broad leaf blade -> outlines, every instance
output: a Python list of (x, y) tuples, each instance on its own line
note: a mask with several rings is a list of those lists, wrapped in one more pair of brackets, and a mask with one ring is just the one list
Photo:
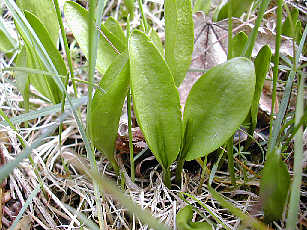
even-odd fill
[(66, 66), (62, 56), (54, 44), (53, 44), (49, 33), (45, 27), (40, 21), (38, 17), (37, 17), (31, 13), (26, 11), (25, 15), (28, 21), (34, 30), (38, 37), (42, 43), (57, 70), (59, 75), (61, 75), (66, 76), (67, 72)]
[(122, 111), (123, 104), (128, 91), (129, 81), (129, 66), (127, 53), (120, 54), (110, 66), (103, 77), (99, 85), (99, 86), (106, 91), (103, 93), (97, 90), (94, 95), (91, 105), (90, 122), (88, 126), (91, 139), (95, 147), (105, 155), (112, 164), (115, 170), (117, 170), (117, 165), (114, 156), (115, 144), (119, 122)]
[(248, 36), (244, 33), (246, 32), (241, 31), (233, 37), (233, 42), (232, 57), (237, 57), (241, 56), (242, 50), (244, 49), (245, 45), (246, 44), (248, 40)]
[(233, 58), (225, 63), (212, 68), (197, 81), (192, 88), (189, 95), (185, 106), (184, 117), (185, 136), (183, 146), (182, 158), (188, 160), (192, 160), (210, 153), (222, 145), (235, 131), (244, 120), (250, 108), (254, 92), (255, 84), (255, 74), (254, 67), (251, 61), (246, 58)]
[(125, 48), (127, 48), (127, 39), (123, 30), (121, 26), (117, 20), (112, 17), (109, 17), (104, 24), (104, 25), (113, 35), (117, 37), (117, 39), (121, 41)]
[[(76, 3), (71, 1), (66, 1), (64, 7), (64, 11), (68, 24), (74, 35), (82, 51), (87, 58), (88, 56), (88, 22), (87, 24), (88, 16), (88, 11)], [(113, 61), (115, 56), (117, 55), (116, 51), (112, 46), (109, 41), (108, 41), (101, 35), (98, 44), (97, 57), (97, 61), (96, 65), (98, 70), (103, 74), (109, 66)], [(119, 49), (117, 47), (116, 47), (114, 48)]]
[(161, 55), (150, 39), (143, 33), (139, 31), (134, 31), (129, 40), (130, 71), (131, 81), (131, 86), (136, 117), (145, 137), (147, 143), (158, 161), (165, 169), (169, 167), (171, 163), (175, 160), (179, 152), (181, 143), (181, 116), (179, 100), (179, 95), (174, 83), (172, 76), (168, 67)]
[(162, 56), (164, 56), (164, 52), (162, 43), (160, 38), (157, 32), (152, 28), (151, 27), (149, 34), (149, 36), (153, 42), (156, 47), (159, 51)]
[[(51, 60), (55, 66), (57, 71), (61, 75), (67, 75), (67, 70), (64, 61), (61, 55), (54, 44), (52, 42), (48, 32), (45, 27), (41, 23), (37, 17), (31, 13), (25, 10), (25, 16), (31, 26), (42, 43), (45, 49)], [(61, 91), (55, 82), (54, 79), (48, 76), (40, 75), (36, 76), (31, 74), (30, 77), (30, 83), (33, 84), (36, 89), (45, 96), (51, 100), (55, 104), (60, 102), (62, 97), (62, 93)], [(24, 40), (27, 47), (27, 59), (28, 57), (27, 67), (31, 67), (39, 69), (46, 70), (42, 62), (36, 53), (32, 46), (32, 42), (30, 41), (20, 32)]]
[(236, 0), (230, 0), (226, 1), (224, 0), (216, 10), (214, 14), (213, 19), (215, 21), (220, 21), (224, 19), (228, 18), (228, 7), (230, 3), (232, 7), (232, 17), (237, 17), (237, 18), (241, 17), (241, 15), (249, 9), (251, 5), (254, 0), (246, 0), (242, 1)]
[(57, 18), (56, 13), (52, 0), (17, 0), (16, 2), (20, 9), (29, 11), (30, 12), (39, 18), (39, 19), (46, 28), (50, 35), (52, 42), (55, 46), (58, 40), (59, 30), (59, 26)]
[(263, 87), (265, 78), (270, 67), (270, 63), (271, 57), (272, 56), (270, 48), (266, 45), (267, 46), (262, 47), (257, 56), (254, 62), (255, 65), (256, 79), (255, 93), (253, 99), (253, 101), (251, 107), (251, 128), (250, 133), (252, 136), (255, 128), (256, 128), (258, 111), (259, 102)]
[(276, 151), (272, 151), (269, 155), (264, 167), (263, 174), (261, 181), (260, 194), (263, 205), (264, 213), (264, 218), (265, 222), (269, 223), (275, 220), (281, 219), (283, 211), (287, 197), (290, 183), (290, 176), (286, 164), (282, 160), (280, 155)]
[(191, 0), (165, 0), (165, 57), (168, 64), (170, 68), (174, 78), (176, 86), (178, 87), (185, 77), (188, 69), (191, 63), (194, 41), (194, 26), (192, 18)]
[[(19, 89), (23, 97), (24, 102), (24, 106), (27, 113), (29, 110), (29, 97), (30, 93), (29, 84), (29, 78), (28, 73), (23, 71), (20, 71), (15, 73), (16, 83), (17, 88)], [(16, 58), (16, 67), (22, 67), (27, 66), (27, 59), (28, 61), (26, 48), (24, 45), (21, 50), (21, 51)]]

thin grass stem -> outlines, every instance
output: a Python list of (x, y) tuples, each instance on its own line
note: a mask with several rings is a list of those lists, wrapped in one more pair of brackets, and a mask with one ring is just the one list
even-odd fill
[[(272, 100), (271, 110), (270, 119), (270, 137), (269, 139), (271, 142), (272, 138), (273, 118), (274, 118), (273, 113), (274, 115), (274, 109), (276, 101), (276, 95), (277, 87), (278, 75), (279, 57), (280, 43), (281, 39), (282, 21), (282, 6), (283, 0), (278, 0), (277, 17), (276, 33), (275, 46), (275, 54), (273, 72), (273, 81)], [(273, 149), (269, 148), (269, 152)], [(269, 145), (269, 147), (271, 147), (273, 146)]]
[(138, 0), (138, 5), (141, 12), (142, 20), (142, 24), (144, 32), (147, 33), (149, 29), (148, 26), (148, 25), (143, 9), (142, 0)]
[(207, 155), (205, 155), (205, 159), (204, 159), (202, 167), (202, 171), (200, 181), (200, 183), (197, 190), (198, 194), (201, 194), (202, 190), (202, 187), (205, 180), (205, 176), (207, 169), (206, 171), (207, 167)]
[(261, 2), (260, 9), (258, 12), (258, 15), (256, 20), (255, 25), (251, 34), (248, 39), (248, 41), (245, 46), (242, 52), (242, 55), (240, 56), (244, 56), (249, 58), (251, 57), (253, 48), (255, 44), (258, 33), (258, 30), (261, 24), (265, 11), (267, 8), (270, 1), (271, 0), (264, 0)]
[[(287, 224), (286, 229), (288, 230), (295, 229), (297, 224), (300, 196), (300, 189), (302, 181), (303, 163), (303, 127), (300, 125), (295, 136), (294, 151), (295, 149), (294, 158), (294, 176), (293, 181), (291, 187), (290, 199), (287, 220)], [(303, 116), (304, 110), (303, 112), (304, 106), (304, 82), (305, 74), (299, 75), (298, 76), (299, 89), (297, 99), (295, 119), (295, 125), (299, 125), (300, 121)]]
[(134, 156), (132, 134), (132, 127), (131, 110), (131, 98), (130, 89), (128, 90), (127, 99), (127, 105), (128, 123), (128, 128), (129, 140), (130, 158), (131, 175), (131, 179), (134, 183), (135, 179), (135, 171), (134, 160)]

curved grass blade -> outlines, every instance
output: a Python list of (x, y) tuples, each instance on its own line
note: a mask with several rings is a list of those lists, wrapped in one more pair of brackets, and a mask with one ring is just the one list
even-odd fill
[(91, 104), (90, 121), (88, 124), (89, 131), (91, 139), (95, 147), (105, 155), (112, 164), (113, 168), (118, 172), (118, 167), (114, 157), (115, 145), (118, 129), (120, 116), (121, 116), (123, 104), (128, 91), (129, 81), (129, 66), (127, 53), (124, 53), (116, 57), (116, 58), (106, 72), (99, 85), (99, 86), (105, 90), (105, 93), (101, 93), (100, 91), (96, 91)]
[(192, 160), (210, 153), (226, 142), (244, 120), (249, 111), (252, 101), (255, 85), (255, 73), (253, 63), (246, 58), (239, 57), (230, 60), (223, 64), (218, 65), (207, 72), (195, 83), (190, 92), (185, 106), (184, 117), (184, 122), (185, 134), (181, 159)]
[(161, 223), (155, 218), (152, 215), (149, 211), (140, 207), (128, 197), (121, 191), (119, 189), (111, 180), (104, 175), (100, 174), (96, 171), (92, 170), (89, 170), (89, 166), (86, 159), (76, 155), (67, 155), (66, 158), (69, 162), (81, 172), (87, 176), (95, 181), (98, 185), (101, 193), (111, 194), (112, 198), (118, 200), (121, 205), (127, 209), (130, 214), (135, 216), (140, 219), (143, 223), (148, 225), (150, 228), (160, 230), (170, 230), (165, 224)]
[(130, 72), (131, 82), (131, 86), (135, 111), (137, 119), (149, 147), (165, 171), (176, 158), (179, 152), (181, 144), (181, 129), (182, 125), (179, 101), (179, 95), (174, 83), (172, 75), (160, 53), (149, 38), (142, 32), (138, 31), (134, 31), (130, 37), (129, 42)]
[(216, 199), (222, 207), (226, 208), (234, 215), (238, 217), (243, 221), (245, 225), (252, 227), (257, 230), (272, 230), (271, 228), (265, 225), (261, 222), (254, 218), (244, 213), (238, 208), (228, 201), (220, 194), (216, 191), (209, 185), (208, 184), (208, 189), (214, 199)]
[(89, 227), (90, 230), (100, 230), (100, 228), (86, 216), (82, 213), (68, 205), (64, 204), (64, 205), (70, 212), (75, 213), (76, 216), (77, 214), (78, 219), (84, 223), (87, 227)]
[[(31, 111), (27, 113), (19, 115), (19, 116), (12, 117), (10, 120), (12, 123), (12, 124), (17, 125), (21, 123), (44, 116), (51, 115), (49, 114), (54, 114), (61, 111), (61, 104), (57, 104), (55, 105), (51, 105), (45, 108), (40, 109)], [(75, 107), (78, 105), (83, 105), (87, 103), (87, 98), (88, 97), (84, 96), (77, 99), (73, 99), (72, 102), (73, 106)], [(8, 125), (10, 124), (5, 121), (1, 121), (0, 124), (2, 126), (10, 126)], [(66, 110), (68, 110), (69, 104), (70, 103), (66, 102), (65, 107)]]
[(56, 123), (51, 125), (47, 128), (44, 129), (41, 134), (30, 146), (28, 144), (25, 148), (15, 159), (9, 162), (0, 168), (0, 183), (15, 169), (22, 160), (26, 158), (31, 154), (32, 150), (38, 147), (43, 143), (44, 139), (52, 134), (56, 130), (59, 125), (59, 121), (62, 121), (70, 114), (67, 112), (61, 115)]
[(165, 0), (164, 6), (165, 8), (165, 58), (174, 78), (176, 86), (178, 87), (185, 77), (191, 63), (193, 49), (194, 43), (194, 26), (192, 18), (191, 0)]

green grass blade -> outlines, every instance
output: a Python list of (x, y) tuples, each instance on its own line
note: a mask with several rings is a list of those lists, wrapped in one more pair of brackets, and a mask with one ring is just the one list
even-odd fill
[[(53, 105), (37, 110), (31, 111), (25, 114), (22, 114), (18, 116), (12, 118), (9, 120), (13, 123), (11, 124), (17, 125), (21, 123), (44, 116), (51, 115), (49, 114), (54, 114), (60, 111), (61, 109), (61, 104), (55, 104), (57, 105)], [(88, 97), (84, 96), (77, 99), (73, 99), (72, 102), (73, 106), (75, 107), (86, 104), (87, 102), (87, 98)], [(9, 123), (6, 121), (2, 121), (1, 120), (0, 125), (5, 126), (9, 126)], [(66, 102), (65, 107), (65, 109), (69, 109), (70, 106), (68, 102)]]
[(129, 213), (134, 215), (140, 219), (143, 223), (147, 224), (150, 228), (158, 230), (170, 230), (167, 226), (161, 223), (155, 218), (152, 215), (149, 211), (141, 208), (137, 205), (122, 192), (107, 178), (104, 176), (97, 173), (92, 170), (91, 169), (90, 174), (90, 175), (98, 184), (101, 191), (102, 192), (109, 194), (111, 194), (114, 199), (118, 200), (121, 204), (123, 206), (128, 209)]
[[(282, 0), (278, 0), (277, 17), (276, 33), (275, 44), (275, 54), (273, 72), (273, 81), (272, 100), (271, 110), (270, 119), (270, 140), (272, 139), (272, 135), (274, 108), (276, 101), (276, 95), (277, 85), (278, 75), (279, 55), (280, 43), (281, 39), (282, 23)], [(270, 147), (268, 152), (270, 152), (271, 148)], [(274, 147), (272, 146), (268, 145), (271, 147)]]
[(22, 216), (28, 207), (31, 203), (33, 199), (41, 190), (40, 185), (38, 185), (31, 193), (27, 199), (23, 206), (20, 210), (13, 223), (9, 229), (12, 230), (14, 230), (16, 227), (18, 223), (22, 217)]
[(208, 189), (211, 194), (215, 200), (216, 199), (219, 202), (221, 206), (228, 209), (232, 214), (238, 217), (247, 225), (252, 227), (257, 230), (266, 230), (271, 229), (256, 219), (244, 213), (238, 208), (233, 205), (228, 201), (220, 194), (216, 191), (210, 186), (208, 186)]
[[(277, 117), (273, 124), (272, 138), (270, 139), (269, 148), (269, 149), (273, 149), (274, 147), (277, 143), (277, 141), (281, 127), (282, 122), (285, 115), (291, 93), (292, 85), (295, 75), (295, 71), (292, 69), (288, 77), (288, 80), (286, 85), (281, 103), (279, 109), (279, 113), (278, 111)], [(298, 63), (300, 55), (301, 55), (304, 44), (306, 39), (307, 33), (307, 26), (305, 26), (305, 28), (296, 55), (296, 64)]]
[(87, 227), (89, 227), (90, 230), (100, 230), (100, 228), (86, 216), (77, 210), (68, 205), (64, 204), (64, 205), (71, 213), (75, 213), (80, 221), (84, 223)]
[(187, 196), (191, 198), (204, 208), (216, 221), (216, 222), (221, 224), (226, 230), (231, 230), (231, 228), (228, 224), (224, 223), (222, 218), (217, 214), (208, 206), (192, 195), (188, 193), (182, 193), (182, 194)]
[[(295, 140), (294, 151), (295, 149), (294, 158), (294, 176), (291, 188), (290, 200), (289, 205), (287, 221), (287, 230), (295, 229), (296, 228), (299, 209), (300, 193), (300, 189), (302, 181), (303, 163), (303, 127), (301, 126), (298, 130), (295, 136)], [(299, 124), (300, 120), (303, 116), (304, 102), (304, 83), (306, 75), (304, 72), (298, 80), (299, 85), (298, 92), (296, 108), (295, 121), (295, 125)]]
[[(271, 0), (263, 0), (261, 3), (260, 9), (257, 14), (257, 18), (255, 24), (255, 25), (253, 28), (253, 30), (249, 36), (248, 40), (242, 52), (241, 56), (244, 56), (250, 58), (252, 53), (253, 48), (256, 41), (256, 39), (258, 35), (258, 30), (261, 24), (265, 11), (267, 8), (270, 1)], [(237, 1), (235, 2), (239, 2), (241, 1)]]
[(61, 35), (64, 43), (64, 47), (67, 58), (67, 60), (70, 72), (70, 76), (72, 80), (74, 91), (75, 97), (77, 97), (78, 96), (77, 91), (76, 84), (73, 78), (74, 78), (74, 74), (72, 61), (69, 47), (68, 46), (67, 39), (64, 27), (62, 18), (61, 13), (59, 6), (58, 0), (53, 0), (53, 2), (55, 6), (57, 17), (60, 27), (61, 31)]

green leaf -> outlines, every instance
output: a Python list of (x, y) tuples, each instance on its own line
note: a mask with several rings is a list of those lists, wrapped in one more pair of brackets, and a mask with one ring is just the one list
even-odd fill
[(48, 32), (44, 26), (40, 21), (38, 17), (27, 11), (26, 10), (25, 15), (28, 21), (34, 30), (38, 37), (42, 43), (52, 61), (53, 65), (54, 64), (59, 75), (64, 75), (64, 77), (67, 73), (67, 71), (66, 66), (62, 56), (56, 47), (52, 42)]
[(194, 26), (192, 18), (191, 0), (165, 0), (164, 6), (165, 8), (165, 56), (167, 63), (170, 68), (175, 81), (176, 86), (178, 87), (185, 77), (191, 63), (194, 41)]
[[(87, 24), (88, 16), (88, 11), (76, 3), (71, 1), (66, 1), (64, 7), (64, 13), (68, 24), (84, 55), (88, 58), (88, 22)], [(113, 61), (116, 55), (117, 55), (116, 51), (112, 46), (109, 40), (108, 42), (104, 36), (100, 36), (98, 43), (97, 57), (97, 61), (96, 65), (100, 73), (104, 74)], [(114, 47), (117, 49), (119, 47)]]
[(11, 42), (6, 35), (6, 33), (0, 29), (0, 51), (1, 51), (5, 53), (10, 52), (13, 48), (14, 50), (14, 46)]
[(130, 37), (128, 46), (130, 59), (130, 68), (131, 86), (135, 111), (137, 119), (149, 147), (163, 168), (167, 169), (176, 158), (180, 150), (181, 140), (182, 125), (180, 108), (179, 95), (174, 83), (171, 73), (163, 58), (153, 43), (143, 32), (135, 31)]
[(216, 10), (213, 17), (213, 21), (220, 21), (224, 19), (228, 18), (228, 5), (231, 4), (232, 8), (232, 17), (237, 17), (237, 18), (241, 17), (241, 15), (249, 9), (251, 5), (254, 0), (247, 0), (243, 1), (235, 0), (225, 0), (223, 1), (222, 1), (218, 8)]
[(59, 26), (57, 18), (56, 13), (52, 0), (16, 0), (17, 4), (20, 9), (29, 11), (33, 14), (38, 17), (41, 22), (46, 28), (50, 35), (53, 45), (57, 45), (56, 44), (58, 40), (59, 30)]
[(90, 122), (88, 126), (91, 139), (95, 147), (105, 155), (112, 164), (115, 170), (117, 170), (117, 165), (114, 157), (115, 145), (118, 129), (120, 117), (122, 113), (122, 107), (128, 91), (129, 81), (129, 70), (128, 57), (127, 52), (117, 56), (108, 69), (99, 84), (99, 86), (105, 90), (105, 94), (97, 90), (94, 95), (91, 105)]
[(241, 31), (233, 37), (233, 52), (232, 57), (237, 57), (241, 56), (242, 50), (244, 49), (246, 42), (247, 44), (248, 37), (245, 32)]
[[(23, 97), (24, 102), (24, 106), (27, 113), (29, 110), (29, 97), (30, 93), (29, 84), (30, 83), (29, 80), (28, 73), (26, 72), (21, 72), (21, 71), (15, 73), (16, 83), (17, 88), (19, 89)], [(27, 66), (27, 59), (28, 61), (26, 48), (27, 47), (23, 46), (20, 53), (17, 55), (16, 60), (16, 67), (22, 67)]]
[(227, 141), (244, 120), (250, 108), (254, 92), (255, 84), (255, 73), (253, 63), (247, 58), (240, 57), (234, 58), (227, 62), (214, 67), (204, 74), (194, 85), (191, 90), (186, 102), (184, 114), (184, 122), (185, 134), (181, 159), (192, 160), (210, 153), (219, 147)]
[(164, 51), (162, 43), (160, 38), (157, 32), (152, 28), (151, 28), (149, 32), (149, 36), (153, 42), (156, 47), (159, 51), (162, 56), (164, 56)]
[(207, 223), (203, 222), (197, 222), (193, 223), (192, 221), (193, 213), (192, 207), (189, 205), (187, 205), (178, 212), (176, 216), (176, 226), (178, 230), (211, 230), (213, 229), (211, 225)]
[(0, 19), (0, 51), (7, 53), (11, 51), (16, 48), (17, 48), (17, 41), (11, 36), (10, 32), (6, 29), (4, 21), (1, 17)]
[(104, 34), (109, 40), (118, 50), (120, 52), (122, 52), (126, 50), (127, 48), (127, 39), (119, 23), (113, 17), (109, 17), (104, 24), (101, 25), (101, 30)]
[[(53, 64), (55, 65), (56, 69), (60, 75), (67, 75), (67, 70), (64, 61), (61, 55), (54, 44), (52, 42), (48, 32), (45, 27), (44, 27), (36, 16), (29, 12), (25, 10), (25, 16), (31, 26), (36, 34), (43, 45), (45, 49)], [(33, 84), (36, 89), (43, 95), (50, 99), (55, 104), (60, 102), (62, 97), (62, 93), (61, 91), (55, 82), (53, 78), (47, 76), (41, 75), (35, 76), (31, 74), (30, 77), (30, 83)], [(24, 36), (22, 32), (18, 29), (25, 42), (27, 49), (27, 56), (28, 60), (27, 63), (27, 67), (31, 67), (39, 69), (46, 70), (42, 62), (34, 50), (32, 45), (32, 41), (30, 41)]]
[(256, 58), (254, 62), (255, 66), (256, 78), (256, 82), (255, 91), (252, 104), (251, 107), (251, 129), (249, 132), (252, 136), (255, 128), (256, 128), (258, 111), (259, 102), (263, 87), (265, 78), (270, 67), (270, 62), (272, 54), (270, 49), (267, 45), (263, 47), (262, 47), (260, 51), (258, 53)]
[(135, 7), (134, 6), (135, 0), (124, 0), (124, 3), (128, 10), (130, 15), (130, 20), (133, 20), (134, 16), (134, 11)]
[(282, 34), (289, 37), (294, 37), (294, 34), (292, 32), (293, 29), (293, 32), (296, 32), (296, 28), (291, 28), (292, 26), (290, 22), (290, 17), (292, 17), (292, 21), (294, 26), (298, 25), (297, 24), (299, 12), (298, 9), (294, 8), (291, 12), (291, 15), (288, 15), (282, 26)]
[(282, 160), (279, 151), (275, 150), (269, 154), (263, 170), (263, 175), (261, 180), (260, 193), (261, 199), (263, 204), (264, 214), (264, 219), (267, 224), (273, 221), (281, 219), (283, 211), (287, 197), (290, 183), (290, 176), (288, 172), (288, 169), (286, 165)]
[(206, 14), (208, 14), (211, 6), (211, 0), (196, 0), (193, 10), (193, 13), (196, 13), (198, 11), (202, 11)]

